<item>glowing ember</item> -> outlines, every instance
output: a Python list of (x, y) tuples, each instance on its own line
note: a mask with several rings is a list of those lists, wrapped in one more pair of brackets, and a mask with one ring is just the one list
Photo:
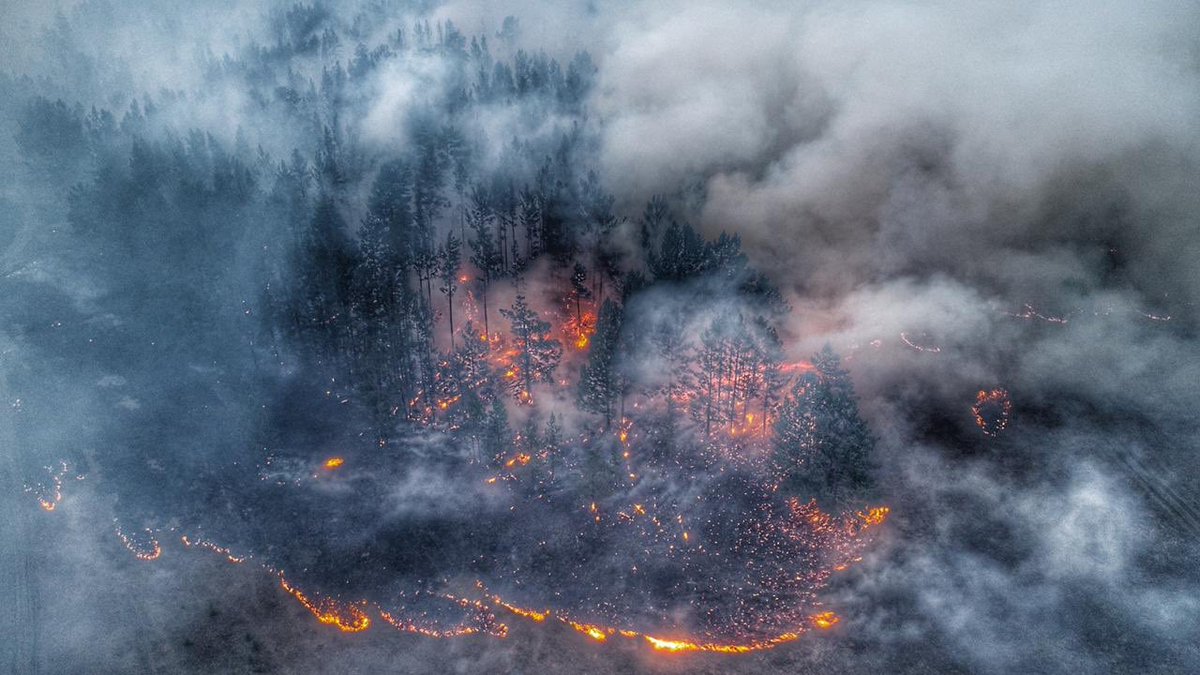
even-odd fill
[(293, 586), (284, 578), (280, 576), (281, 587), (316, 617), (321, 623), (334, 626), (343, 632), (354, 633), (365, 631), (370, 627), (371, 621), (362, 607), (365, 603), (354, 604), (350, 603), (342, 603), (329, 598), (311, 598)]
[(40, 508), (47, 512), (53, 512), (62, 500), (62, 492), (63, 478), (68, 471), (68, 463), (60, 461), (58, 470), (46, 466), (46, 470), (49, 474), (51, 483), (49, 487), (25, 485), (24, 492), (35, 493)]
[(239, 564), (243, 563), (247, 560), (247, 556), (242, 556), (236, 555), (229, 549), (204, 540), (192, 540), (188, 536), (182, 535), (181, 540), (185, 547), (189, 548), (193, 547), (202, 548), (226, 557), (229, 562), (235, 564)]
[(162, 552), (159, 543), (153, 536), (153, 532), (148, 529), (132, 536), (126, 534), (118, 527), (115, 532), (122, 543), (134, 556), (139, 561), (152, 561), (158, 559)]

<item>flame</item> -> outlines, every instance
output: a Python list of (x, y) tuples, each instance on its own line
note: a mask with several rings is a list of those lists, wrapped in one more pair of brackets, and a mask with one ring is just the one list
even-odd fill
[(531, 455), (524, 453), (518, 453), (517, 455), (505, 462), (505, 468), (512, 468), (518, 465), (523, 466), (527, 465), (532, 459)]
[(599, 642), (605, 642), (612, 629), (607, 629), (599, 626), (579, 623), (567, 620), (566, 623), (575, 630)]
[(835, 625), (840, 622), (840, 618), (833, 611), (826, 611), (810, 617), (812, 624), (818, 628), (823, 630), (827, 630), (831, 628)]
[(26, 485), (23, 491), (32, 493), (41, 492), (36, 498), (40, 508), (47, 512), (55, 511), (63, 496), (62, 492), (63, 478), (69, 470), (66, 461), (59, 461), (60, 468), (56, 471), (50, 467), (44, 467), (50, 475), (51, 485), (48, 490), (43, 486), (34, 486)]
[(550, 615), (550, 609), (540, 612), (515, 606), (506, 602), (500, 596), (493, 596), (493, 602), (497, 605), (507, 610), (515, 615), (533, 620), (534, 622), (541, 623), (545, 621)]
[(795, 373), (805, 373), (816, 372), (816, 368), (812, 362), (807, 360), (798, 361), (784, 364), (780, 367), (780, 372), (789, 375)]
[(248, 556), (242, 556), (236, 555), (228, 548), (219, 546), (211, 542), (203, 540), (193, 540), (184, 534), (180, 539), (186, 548), (194, 547), (203, 548), (212, 552), (225, 556), (228, 561), (233, 564), (239, 564), (243, 563), (247, 560)]
[[(989, 391), (980, 390), (977, 394), (972, 410), (977, 425), (988, 437), (995, 437), (1007, 428), (1011, 415), (1012, 403), (1008, 392), (1001, 388), (996, 388)], [(991, 416), (984, 414), (990, 412), (995, 413)]]
[(144, 532), (150, 537), (148, 546), (144, 546), (117, 528), (116, 533), (122, 543), (134, 556), (137, 560), (146, 562), (158, 559), (161, 555), (162, 551), (159, 542), (153, 538), (153, 532), (147, 528)]
[[(433, 628), (399, 616), (365, 600), (346, 602), (303, 592), (290, 583), (281, 572), (266, 564), (260, 564), (261, 568), (278, 576), (282, 588), (324, 624), (333, 626), (344, 633), (361, 633), (372, 625), (368, 610), (373, 609), (384, 622), (398, 630), (432, 638), (452, 638), (484, 633), (502, 638), (508, 635), (508, 626), (498, 622), (490, 607), (501, 607), (515, 616), (539, 623), (555, 620), (596, 642), (605, 643), (613, 636), (642, 640), (654, 651), (666, 653), (704, 652), (735, 655), (767, 650), (795, 640), (810, 629), (829, 630), (842, 620), (834, 611), (825, 611), (808, 615), (795, 630), (764, 639), (729, 643), (707, 642), (685, 637), (669, 638), (642, 633), (631, 629), (579, 621), (562, 614), (553, 614), (551, 609), (538, 611), (513, 604), (498, 595), (488, 595), (482, 581), (475, 584), (485, 594), (482, 599), (462, 598), (447, 594), (434, 594), (473, 612), (475, 619), (446, 629)], [(832, 535), (856, 536), (862, 531), (885, 522), (890, 512), (889, 506), (872, 507), (840, 520), (822, 511), (811, 501), (805, 505), (793, 498), (789, 502), (795, 516), (813, 525), (816, 532)], [(228, 549), (203, 540), (193, 540), (185, 535), (180, 538), (186, 547), (202, 548), (225, 556), (230, 562), (241, 563), (250, 556), (236, 556)], [(118, 534), (139, 559), (152, 560), (161, 553), (158, 542), (152, 540), (153, 550), (142, 551), (118, 529)], [(645, 505), (633, 504), (633, 510), (639, 514), (645, 514)], [(585, 507), (593, 513), (598, 512), (598, 504), (592, 503)], [(848, 562), (860, 562), (862, 557), (853, 557)], [(843, 563), (834, 569), (844, 569), (848, 563)], [(683, 518), (681, 514), (675, 520), (682, 524)]]
[(883, 506), (869, 509), (865, 515), (861, 512), (857, 513), (858, 517), (862, 519), (866, 526), (877, 526), (885, 522), (890, 512), (890, 507)]
[(326, 460), (323, 464), (323, 469), (330, 471), (335, 470), (343, 466), (345, 462), (344, 458), (339, 456), (335, 457), (332, 457)]
[(312, 599), (288, 582), (281, 574), (280, 576), (281, 587), (316, 617), (323, 624), (332, 625), (342, 632), (355, 633), (367, 630), (371, 624), (370, 618), (361, 606), (351, 603), (341, 603), (329, 598), (322, 598)]

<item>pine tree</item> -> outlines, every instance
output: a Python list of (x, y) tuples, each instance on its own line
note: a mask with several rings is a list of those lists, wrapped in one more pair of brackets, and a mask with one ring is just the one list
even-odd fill
[(457, 290), (458, 270), (461, 263), (461, 252), (459, 240), (450, 231), (447, 235), (446, 241), (440, 253), (439, 271), (442, 284), (439, 290), (447, 297), (450, 339), (452, 350), (454, 347), (454, 328), (453, 297)]
[(518, 351), (512, 370), (512, 376), (506, 378), (509, 382), (512, 393), (523, 402), (529, 403), (533, 383), (549, 381), (563, 353), (560, 342), (550, 337), (551, 324), (538, 318), (537, 314), (530, 309), (523, 294), (518, 294), (515, 302), (511, 309), (501, 309), (501, 314), (509, 319), (514, 345)]
[(466, 221), (473, 235), (470, 244), (472, 248), (471, 262), (481, 273), (480, 281), (482, 285), (481, 298), (483, 305), (484, 335), (490, 337), (488, 311), (488, 291), (493, 278), (499, 273), (502, 265), (501, 256), (491, 231), (491, 215), (488, 210), (482, 192), (477, 188), (473, 191), (472, 202), (466, 212)]
[(526, 248), (525, 259), (532, 260), (541, 254), (542, 248), (541, 238), (542, 226), (542, 217), (541, 196), (529, 189), (525, 189), (521, 193), (519, 201), (519, 218), (524, 228)]
[(864, 489), (871, 485), (870, 458), (874, 442), (865, 423), (859, 415), (856, 398), (849, 375), (841, 366), (839, 358), (828, 345), (813, 358), (814, 372), (805, 374), (795, 385), (775, 426), (775, 460), (783, 475), (783, 487), (803, 500), (814, 498), (825, 508), (836, 511), (852, 508)]
[(500, 398), (496, 398), (493, 402), (485, 420), (482, 445), (485, 453), (495, 463), (502, 463), (505, 456), (512, 450), (512, 439), (506, 410)]
[(590, 290), (587, 286), (587, 270), (581, 263), (575, 262), (571, 278), (572, 289), (577, 311), (577, 321), (582, 328), (582, 321), (581, 304), (582, 300), (590, 298), (591, 294)]
[(563, 433), (556, 414), (551, 412), (542, 436), (542, 443), (547, 476), (546, 480), (548, 489), (556, 488), (561, 480)]
[(390, 254), (383, 261), (406, 270), (417, 252), (414, 248), (412, 201), (412, 179), (410, 167), (402, 161), (397, 160), (383, 164), (372, 186), (368, 201), (368, 220), (381, 232), (378, 236), (379, 244)]
[(620, 338), (622, 316), (623, 312), (620, 306), (611, 300), (605, 302), (600, 311), (596, 331), (592, 338), (588, 361), (581, 369), (578, 398), (579, 404), (583, 409), (604, 416), (606, 430), (611, 424), (613, 413), (613, 403), (620, 393), (620, 381), (615, 362), (616, 349)]

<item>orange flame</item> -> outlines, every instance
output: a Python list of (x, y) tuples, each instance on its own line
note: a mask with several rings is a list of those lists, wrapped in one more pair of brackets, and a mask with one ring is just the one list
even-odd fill
[(371, 620), (362, 607), (356, 604), (344, 603), (328, 598), (311, 599), (305, 594), (293, 586), (284, 578), (280, 576), (281, 587), (317, 618), (321, 623), (334, 626), (343, 632), (356, 633), (367, 630), (370, 626)]
[(831, 628), (835, 625), (840, 622), (840, 618), (833, 611), (826, 611), (810, 617), (812, 624), (818, 628), (823, 630), (827, 630)]

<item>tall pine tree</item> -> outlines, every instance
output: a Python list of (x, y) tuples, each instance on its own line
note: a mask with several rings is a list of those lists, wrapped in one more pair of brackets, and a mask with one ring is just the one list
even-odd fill
[(519, 294), (511, 309), (500, 309), (501, 313), (510, 321), (513, 340), (517, 353), (509, 376), (505, 374), (512, 393), (525, 404), (531, 402), (531, 387), (536, 382), (549, 382), (562, 354), (561, 343), (550, 337), (551, 324), (538, 318), (537, 314), (530, 309), (523, 294)]
[(775, 459), (783, 477), (782, 488), (803, 500), (814, 498), (822, 507), (835, 512), (854, 508), (863, 491), (871, 485), (870, 457), (875, 442), (859, 414), (856, 398), (848, 372), (841, 367), (840, 358), (827, 346), (813, 358), (814, 372), (807, 373), (795, 384), (775, 426)]

